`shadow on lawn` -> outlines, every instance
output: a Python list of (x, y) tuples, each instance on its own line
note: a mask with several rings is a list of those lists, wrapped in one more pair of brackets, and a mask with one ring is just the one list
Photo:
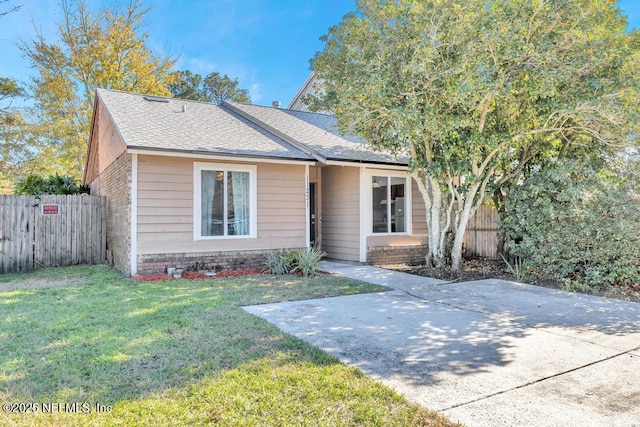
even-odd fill
[(283, 333), (268, 323), (248, 314), (236, 305), (238, 301), (262, 302), (264, 293), (274, 294), (273, 288), (250, 283), (227, 290), (224, 285), (234, 287), (234, 282), (217, 280), (162, 283), (137, 283), (115, 276), (110, 284), (61, 287), (24, 292), (13, 290), (0, 293), (0, 319), (3, 325), (0, 340), (0, 394), (4, 401), (85, 401), (112, 404), (122, 400), (139, 398), (174, 387), (181, 387), (209, 375), (236, 368), (244, 363), (284, 353), (292, 353), (296, 359), (321, 366), (338, 362), (319, 350), (312, 349), (296, 338)]
[[(338, 361), (240, 308), (238, 304), (262, 304), (288, 298), (296, 284), (281, 282), (275, 279), (235, 279), (150, 283), (134, 283), (112, 272), (107, 278), (95, 283), (30, 291), (16, 295), (14, 291), (0, 292), (0, 317), (3, 327), (0, 337), (0, 387), (5, 401), (86, 401), (112, 404), (194, 384), (261, 361), (277, 360), (282, 364), (299, 363), (322, 367), (334, 365)], [(526, 313), (507, 309), (508, 300), (483, 298), (477, 283), (475, 289), (458, 285), (434, 285), (432, 294), (419, 299), (395, 292), (283, 304), (292, 309), (284, 316), (274, 304), (245, 308), (277, 324), (286, 332), (291, 332), (369, 372), (390, 378), (399, 375), (418, 386), (440, 382), (440, 372), (463, 376), (514, 364), (514, 342), (532, 335), (538, 327), (575, 327), (615, 335), (621, 329), (640, 331), (638, 311), (626, 312), (617, 305), (592, 305), (583, 300), (559, 299), (541, 311), (534, 294), (523, 297), (531, 306)], [(530, 350), (548, 358), (550, 349), (533, 346)], [(359, 310), (353, 305), (360, 300)]]

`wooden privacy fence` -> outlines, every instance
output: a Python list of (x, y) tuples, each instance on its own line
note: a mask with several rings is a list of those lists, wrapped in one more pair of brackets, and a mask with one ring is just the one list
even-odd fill
[(37, 268), (84, 264), (92, 264), (104, 262), (106, 254), (106, 198), (97, 196), (81, 195), (44, 195), (39, 197), (33, 196), (0, 196), (0, 274), (5, 273), (27, 272)]
[(487, 205), (482, 205), (477, 210), (470, 220), (465, 233), (465, 241), (466, 254), (470, 255), (493, 258), (497, 257), (497, 249), (499, 229), (497, 222), (499, 218), (497, 210), (493, 206)]

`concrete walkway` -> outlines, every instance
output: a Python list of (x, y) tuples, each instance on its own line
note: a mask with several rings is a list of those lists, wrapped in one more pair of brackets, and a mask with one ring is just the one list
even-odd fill
[(442, 413), (469, 426), (640, 426), (640, 304), (563, 292), (551, 289), (494, 279), (450, 284), (437, 280), (356, 264), (323, 261), (320, 269), (340, 275), (386, 286), (393, 290), (386, 292), (246, 307), (247, 311), (264, 318), (284, 330), (321, 348), (403, 394), (410, 400)]

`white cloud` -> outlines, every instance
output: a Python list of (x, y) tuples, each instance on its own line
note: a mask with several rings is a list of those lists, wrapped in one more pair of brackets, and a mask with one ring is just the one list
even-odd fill
[(204, 76), (209, 74), (217, 70), (217, 66), (216, 64), (205, 59), (199, 58), (185, 58), (184, 61), (178, 61), (185, 65), (178, 67), (180, 69), (187, 69), (195, 73), (200, 74)]
[(261, 104), (263, 99), (263, 94), (262, 87), (259, 83), (255, 82), (254, 81), (249, 88), (249, 92), (252, 103), (257, 104)]

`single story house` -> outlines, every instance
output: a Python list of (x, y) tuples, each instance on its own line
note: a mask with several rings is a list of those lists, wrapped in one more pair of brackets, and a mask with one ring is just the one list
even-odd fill
[(376, 264), (394, 262), (421, 262), (426, 254), (427, 229), (424, 204), (416, 185), (407, 172), (407, 160), (365, 149), (361, 141), (339, 134), (332, 115), (227, 102), (222, 105), (97, 89), (86, 165), (83, 182), (90, 185), (92, 194), (107, 196), (108, 203), (107, 241), (109, 260), (120, 270), (128, 274), (162, 272), (169, 266), (218, 270), (262, 267), (266, 252), (316, 247), (326, 252), (330, 258)]

